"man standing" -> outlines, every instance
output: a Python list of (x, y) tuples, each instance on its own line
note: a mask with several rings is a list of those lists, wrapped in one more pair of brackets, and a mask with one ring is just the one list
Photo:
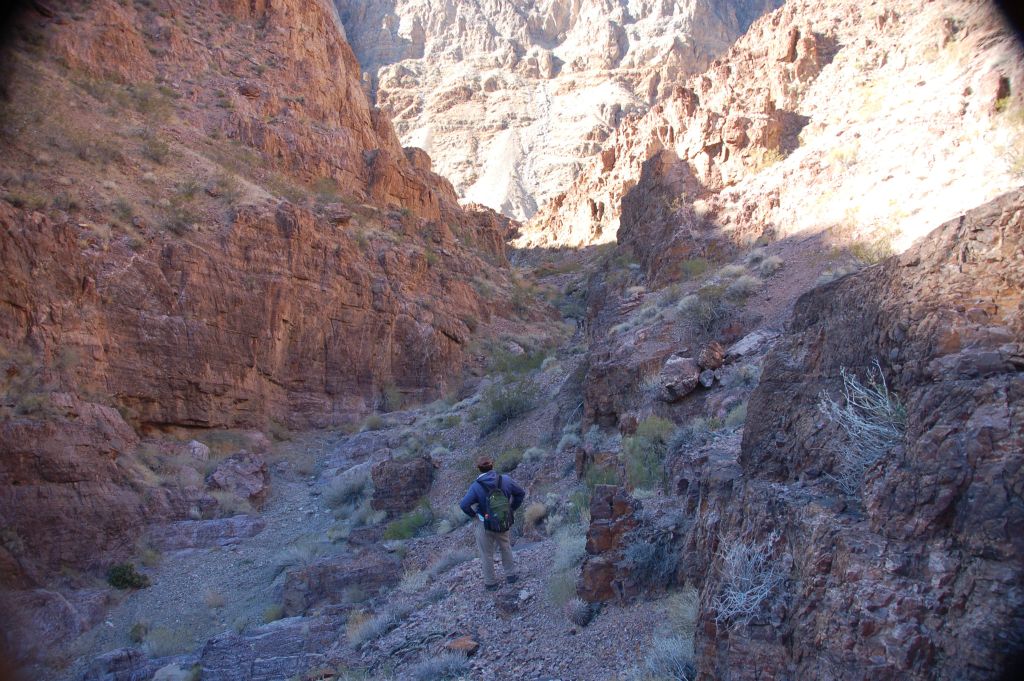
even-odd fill
[(495, 575), (493, 558), (495, 546), (500, 550), (504, 573), (507, 583), (514, 583), (517, 578), (508, 532), (513, 522), (515, 511), (522, 505), (526, 492), (508, 476), (497, 474), (493, 469), (493, 461), (485, 457), (477, 460), (477, 468), (481, 473), (472, 484), (460, 504), (461, 510), (469, 516), (477, 520), (475, 531), (477, 544), (482, 564), (485, 589), (492, 590), (499, 588)]

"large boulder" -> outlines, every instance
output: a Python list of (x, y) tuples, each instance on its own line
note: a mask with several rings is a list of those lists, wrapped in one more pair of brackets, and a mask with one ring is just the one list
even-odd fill
[(270, 490), (270, 478), (266, 463), (257, 456), (245, 451), (241, 451), (221, 462), (209, 477), (207, 483), (210, 488), (223, 490), (249, 502), (255, 508), (259, 509), (266, 500)]
[(284, 613), (288, 616), (303, 614), (315, 606), (341, 602), (345, 597), (347, 591), (356, 589), (365, 594), (371, 594), (383, 588), (397, 584), (401, 577), (402, 561), (393, 554), (377, 550), (368, 550), (360, 553), (326, 557), (306, 566), (287, 573), (283, 589)]
[(657, 376), (657, 381), (659, 389), (658, 398), (666, 402), (675, 402), (692, 392), (698, 384), (701, 372), (701, 367), (697, 361), (689, 357), (673, 356), (668, 359)]
[(371, 505), (374, 510), (383, 510), (391, 514), (399, 514), (413, 508), (420, 499), (429, 492), (433, 481), (435, 462), (428, 456), (420, 456), (409, 459), (390, 459), (379, 462), (373, 466), (371, 473), (374, 489)]
[(338, 630), (344, 627), (344, 621), (329, 615), (310, 618), (287, 618), (258, 627), (243, 634), (227, 631), (208, 640), (200, 654), (201, 678), (223, 681), (279, 681), (283, 679), (300, 678), (312, 668), (325, 665), (328, 651), (338, 638)]

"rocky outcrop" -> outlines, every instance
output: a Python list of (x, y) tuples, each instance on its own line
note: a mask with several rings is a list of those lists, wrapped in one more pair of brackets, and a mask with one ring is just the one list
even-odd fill
[(623, 576), (617, 564), (622, 559), (624, 547), (623, 538), (638, 527), (641, 504), (630, 496), (625, 488), (612, 485), (597, 485), (593, 491), (590, 504), (591, 520), (587, 533), (586, 555), (577, 584), (577, 594), (588, 602), (608, 601), (624, 597), (622, 588)]
[(311, 618), (287, 618), (258, 627), (244, 634), (228, 631), (209, 640), (203, 648), (199, 662), (203, 677), (236, 681), (271, 681), (303, 675), (311, 669), (324, 666), (328, 659), (327, 652), (337, 640), (338, 628), (344, 624), (335, 616), (324, 615)]
[(166, 514), (169, 509), (166, 494), (159, 492), (144, 496), (145, 480), (129, 457), (139, 438), (113, 408), (78, 401), (65, 394), (43, 394), (49, 414), (46, 420), (28, 416), (9, 418), (0, 424), (0, 514), (4, 518), (0, 562), (5, 587), (39, 583), (42, 577), (66, 564), (96, 569), (127, 555), (147, 518)]
[(169, 551), (217, 547), (227, 547), (238, 543), (243, 539), (255, 536), (265, 528), (266, 523), (262, 518), (246, 515), (233, 516), (235, 517), (207, 520), (188, 520), (158, 524), (150, 529), (147, 538), (150, 547), (160, 551)]
[(371, 468), (371, 477), (373, 484), (372, 509), (385, 511), (392, 515), (407, 512), (415, 507), (419, 500), (429, 493), (433, 480), (436, 463), (428, 456), (419, 456), (409, 459), (389, 459), (378, 462)]
[[(519, 245), (576, 245), (614, 240), (631, 245), (650, 275), (671, 281), (670, 269), (688, 257), (714, 257), (720, 240), (748, 243), (759, 237), (778, 238), (804, 229), (837, 226), (849, 234), (869, 233), (884, 223), (903, 247), (922, 235), (922, 225), (934, 225), (1016, 185), (997, 148), (1016, 133), (1010, 119), (991, 113), (996, 83), (1005, 83), (1004, 105), (1024, 91), (1024, 61), (1017, 41), (992, 5), (948, 6), (900, 1), (876, 9), (848, 0), (796, 0), (757, 20), (743, 37), (704, 72), (676, 84), (643, 116), (628, 116), (571, 185), (555, 197), (525, 226)], [(980, 119), (993, 123), (984, 143), (976, 143), (975, 122)], [(913, 174), (913, 188), (891, 182), (902, 173)], [(952, 92), (957, 93), (957, 107), (939, 105)], [(956, 85), (947, 84), (939, 73), (955, 74)], [(978, 170), (968, 178), (962, 170), (966, 165)], [(861, 199), (874, 196), (870, 208)]]
[[(688, 560), (684, 568), (704, 583), (696, 656), (702, 678), (757, 678), (761, 673), (798, 678), (861, 678), (864, 660), (871, 660), (874, 678), (998, 679), (1008, 659), (1024, 650), (1021, 585), (1024, 574), (1024, 513), (1019, 502), (1021, 478), (1024, 317), (1021, 312), (1024, 271), (1020, 258), (1024, 242), (1024, 193), (1016, 191), (939, 228), (918, 246), (882, 264), (807, 293), (798, 303), (790, 330), (769, 354), (760, 384), (751, 398), (738, 466), (725, 455), (696, 460), (675, 484), (694, 523), (689, 536), (694, 555), (716, 555), (711, 570)], [(843, 368), (866, 380), (878, 361), (888, 385), (907, 411), (903, 442), (885, 451), (849, 494), (837, 484), (842, 462), (839, 446), (847, 435), (818, 408), (823, 395), (839, 395)], [(731, 587), (723, 555), (736, 546), (759, 547), (765, 557), (764, 568), (784, 577), (748, 620), (723, 618), (718, 598)]]
[(628, 114), (647, 109), (683, 77), (707, 67), (759, 14), (780, 4), (771, 0), (722, 1), (702, 0), (685, 6), (671, 3), (627, 5), (618, 2), (572, 3), (560, 0), (500, 2), (424, 2), (420, 0), (372, 2), (336, 0), (349, 38), (366, 71), (378, 105), (392, 117), (402, 142), (427, 149), (441, 173), (452, 180), (459, 195), (519, 219), (530, 217), (543, 203), (572, 182), (578, 170)]
[(382, 588), (394, 586), (401, 577), (402, 561), (397, 556), (377, 550), (367, 550), (351, 555), (323, 558), (305, 567), (287, 572), (283, 591), (283, 603), (285, 615), (305, 614), (312, 607), (343, 602), (346, 597), (358, 592), (365, 596), (371, 595)]
[(257, 511), (266, 500), (270, 490), (270, 478), (266, 463), (262, 459), (247, 452), (241, 451), (222, 461), (208, 478), (207, 484), (210, 489), (222, 490), (250, 503)]
[(54, 654), (56, 648), (67, 645), (80, 635), (100, 623), (113, 599), (108, 590), (94, 587), (80, 590), (66, 596), (56, 591), (47, 589), (34, 589), (7, 593), (0, 591), (0, 611), (4, 616), (4, 638), (10, 637), (10, 641), (0, 641), (7, 651), (7, 643), (13, 643), (12, 650), (15, 661), (20, 657), (45, 658)]

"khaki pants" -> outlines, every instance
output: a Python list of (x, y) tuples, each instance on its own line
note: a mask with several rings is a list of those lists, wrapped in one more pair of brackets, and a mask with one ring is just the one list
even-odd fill
[(515, 565), (512, 554), (510, 540), (508, 532), (492, 532), (485, 529), (483, 522), (475, 521), (476, 526), (475, 530), (478, 549), (482, 564), (484, 583), (489, 586), (497, 584), (494, 569), (494, 551), (496, 544), (500, 551), (505, 578), (516, 575)]

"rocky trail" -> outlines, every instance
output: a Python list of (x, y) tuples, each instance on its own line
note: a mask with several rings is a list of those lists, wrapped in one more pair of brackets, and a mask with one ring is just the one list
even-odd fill
[[(142, 544), (149, 547), (152, 565), (142, 569), (152, 583), (149, 587), (128, 592), (107, 615), (105, 621), (75, 643), (82, 649), (105, 651), (145, 642), (154, 657), (198, 652), (207, 639), (226, 629), (240, 630), (280, 616), (280, 591), (285, 569), (310, 559), (329, 546), (322, 541), (332, 517), (323, 504), (314, 478), (296, 474), (286, 463), (271, 467), (271, 494), (260, 513), (213, 520), (183, 521), (154, 530), (155, 537), (143, 538)], [(323, 450), (330, 436), (316, 432), (298, 442), (278, 443), (279, 447)], [(84, 669), (74, 668), (58, 678), (78, 678)]]

